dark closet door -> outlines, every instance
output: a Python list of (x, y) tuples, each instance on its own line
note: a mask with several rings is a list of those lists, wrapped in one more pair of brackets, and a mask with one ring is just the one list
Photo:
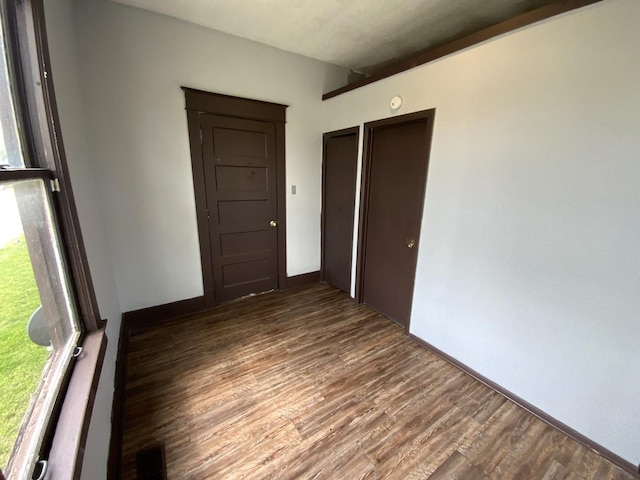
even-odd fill
[(324, 134), (323, 182), (322, 245), (322, 280), (348, 293), (351, 285), (353, 233), (358, 140), (358, 127), (350, 129)]
[(365, 125), (367, 146), (365, 181), (365, 198), (363, 252), (360, 300), (407, 328), (410, 317), (425, 189), (433, 119), (433, 110), (385, 120)]
[(253, 293), (259, 293), (277, 288), (277, 245), (275, 155), (275, 127), (271, 123), (212, 115), (206, 115), (201, 118), (203, 159), (207, 206), (209, 218), (209, 235), (216, 302), (222, 302)]

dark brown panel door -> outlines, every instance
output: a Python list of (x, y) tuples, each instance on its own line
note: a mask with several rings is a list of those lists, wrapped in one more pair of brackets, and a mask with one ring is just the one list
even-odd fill
[(275, 159), (275, 127), (271, 123), (204, 114), (201, 119), (203, 158), (207, 206), (209, 218), (209, 233), (216, 302), (222, 302), (253, 293), (259, 293), (277, 288), (277, 233)]
[(322, 280), (348, 293), (351, 285), (353, 232), (358, 139), (358, 128), (324, 135), (323, 189)]
[(402, 117), (367, 125), (368, 149), (366, 207), (364, 225), (363, 266), (361, 300), (407, 328), (410, 317), (426, 179), (433, 117), (420, 118), (420, 114), (414, 114), (404, 121)]

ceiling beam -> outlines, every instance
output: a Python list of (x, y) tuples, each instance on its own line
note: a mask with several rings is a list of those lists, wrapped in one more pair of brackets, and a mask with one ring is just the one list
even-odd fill
[(603, 0), (558, 0), (557, 2), (544, 6), (509, 19), (440, 46), (430, 48), (412, 56), (383, 67), (369, 76), (327, 93), (322, 96), (323, 101), (372, 83), (379, 81), (400, 73), (478, 44), (493, 38), (558, 15), (602, 1)]

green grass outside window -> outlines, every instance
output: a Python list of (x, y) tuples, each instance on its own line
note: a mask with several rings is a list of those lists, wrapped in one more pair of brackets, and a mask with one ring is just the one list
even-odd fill
[(40, 304), (40, 300), (25, 240), (22, 237), (0, 248), (0, 424), (2, 428), (0, 439), (0, 465), (3, 469), (7, 463), (21, 424), (23, 416), (37, 387), (49, 353), (46, 348), (34, 344), (28, 337), (26, 327), (31, 315)]

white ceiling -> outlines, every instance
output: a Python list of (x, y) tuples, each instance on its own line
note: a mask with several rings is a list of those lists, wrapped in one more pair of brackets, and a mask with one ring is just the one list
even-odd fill
[(320, 60), (368, 73), (378, 66), (410, 55), (426, 48), (438, 45), (554, 1), (550, 0), (297, 0), (113, 0), (121, 3), (153, 11)]

